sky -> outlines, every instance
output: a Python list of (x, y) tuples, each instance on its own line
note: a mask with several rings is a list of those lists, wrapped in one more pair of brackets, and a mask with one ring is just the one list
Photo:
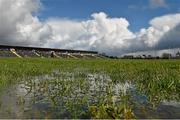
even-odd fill
[(176, 48), (180, 47), (180, 0), (0, 0), (0, 44), (29, 46), (44, 47), (67, 49), (91, 50), (110, 55), (121, 55), (125, 53), (158, 49), (163, 49)]
[[(149, 25), (148, 21), (155, 17), (167, 14), (175, 13), (180, 12), (180, 0), (128, 0), (42, 0), (42, 2), (44, 9), (39, 16), (42, 19), (46, 19), (50, 17), (57, 17), (73, 19), (80, 20), (85, 19), (89, 19), (91, 14), (93, 13), (104, 12), (110, 17), (124, 17), (131, 23), (129, 27), (133, 32), (136, 32), (143, 27), (148, 27)], [(160, 1), (162, 2), (157, 2)]]

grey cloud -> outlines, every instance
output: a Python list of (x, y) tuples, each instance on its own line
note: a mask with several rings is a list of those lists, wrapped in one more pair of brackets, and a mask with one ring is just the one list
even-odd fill
[(179, 24), (176, 26), (171, 30), (165, 34), (164, 35), (160, 40), (157, 46), (156, 47), (157, 49), (161, 49), (176, 48), (180, 48), (180, 24)]

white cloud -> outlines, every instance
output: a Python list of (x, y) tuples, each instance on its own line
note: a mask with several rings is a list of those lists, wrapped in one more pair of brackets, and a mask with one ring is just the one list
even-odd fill
[(169, 7), (165, 0), (149, 0), (150, 6), (150, 8), (154, 9), (157, 8), (168, 8)]
[(151, 26), (147, 29), (140, 29), (142, 30), (138, 33), (137, 38), (144, 42), (147, 47), (152, 48), (157, 47), (159, 46), (159, 42), (163, 41), (162, 40), (162, 36), (163, 38), (165, 34), (172, 30), (179, 24), (180, 24), (180, 14), (172, 14), (174, 15), (169, 14), (171, 15), (160, 16), (162, 17), (157, 17), (151, 20), (150, 23)]
[(82, 21), (65, 20), (61, 19), (53, 19), (47, 20), (46, 24), (50, 25), (52, 27), (53, 35), (52, 39), (49, 42), (47, 46), (51, 45), (52, 47), (56, 46), (57, 47), (63, 48), (82, 49), (97, 50), (101, 52), (112, 53), (113, 53), (115, 48), (117, 48), (127, 46), (125, 39), (131, 39), (135, 37), (132, 32), (131, 33), (128, 29), (129, 23), (126, 19), (122, 18), (108, 18), (106, 14), (104, 12), (92, 14), (92, 20)]
[(51, 33), (50, 27), (46, 25), (39, 21), (39, 19), (35, 16), (34, 16), (31, 14), (37, 12), (40, 6), (40, 1), (38, 0), (1, 0), (0, 3), (0, 32), (1, 44), (15, 44), (17, 43), (23, 45), (40, 45), (41, 42), (47, 42), (45, 41), (49, 38), (45, 38)]
[(68, 19), (56, 18), (50, 18), (44, 22), (41, 22), (37, 17), (32, 15), (32, 13), (37, 12), (40, 6), (40, 0), (0, 0), (0, 40), (1, 44), (21, 45), (50, 47), (72, 49), (95, 50), (100, 52), (104, 52), (110, 55), (119, 55), (126, 52), (130, 52), (140, 50), (150, 50), (156, 48), (164, 48), (168, 45), (173, 44), (171, 47), (176, 47), (174, 46), (175, 42), (177, 46), (180, 44), (179, 40), (180, 36), (179, 32), (180, 32), (179, 26), (180, 22), (180, 14), (172, 14), (154, 18), (150, 22), (150, 28), (142, 28), (138, 33), (132, 33), (128, 28), (130, 24), (125, 18), (111, 18), (105, 13), (101, 12), (92, 14), (91, 19), (82, 21), (77, 21)]
[(153, 19), (150, 21), (150, 25), (151, 25), (157, 29), (161, 30), (159, 29), (165, 29), (167, 27), (172, 28), (176, 26), (180, 23), (180, 14), (168, 14), (170, 15), (166, 15), (159, 17), (157, 17)]
[(148, 0), (148, 1), (147, 5), (133, 4), (128, 6), (129, 9), (138, 10), (142, 10), (140, 11), (145, 10), (150, 10), (148, 9), (153, 10), (159, 8), (163, 8), (168, 9), (172, 6), (165, 1), (167, 0)]

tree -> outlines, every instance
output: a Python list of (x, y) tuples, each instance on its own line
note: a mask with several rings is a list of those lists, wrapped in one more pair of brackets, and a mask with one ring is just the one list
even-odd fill
[(179, 50), (176, 54), (176, 58), (180, 58), (180, 53)]
[(163, 59), (169, 59), (173, 56), (169, 53), (163, 53), (162, 56)]

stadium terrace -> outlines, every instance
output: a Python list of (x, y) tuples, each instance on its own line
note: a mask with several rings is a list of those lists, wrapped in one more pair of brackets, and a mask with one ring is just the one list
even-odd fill
[(103, 58), (106, 57), (102, 55), (95, 51), (91, 51), (77, 50), (62, 49), (48, 48), (32, 47), (17, 46), (1, 45), (0, 46), (0, 57), (17, 57), (21, 58), (26, 57), (32, 57), (49, 58), (83, 58), (87, 59), (96, 58)]

